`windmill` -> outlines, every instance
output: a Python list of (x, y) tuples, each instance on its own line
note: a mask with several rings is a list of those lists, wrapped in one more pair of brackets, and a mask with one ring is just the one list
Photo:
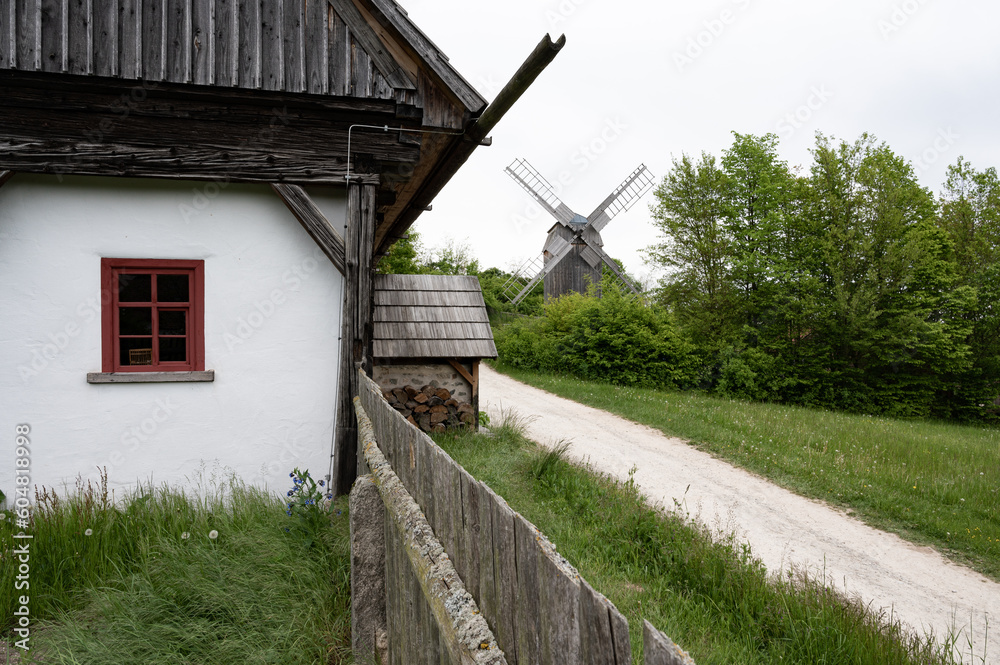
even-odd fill
[(521, 266), (504, 286), (504, 294), (514, 304), (519, 303), (533, 290), (539, 281), (544, 280), (544, 300), (573, 291), (585, 294), (588, 284), (600, 283), (602, 264), (607, 266), (627, 288), (640, 295), (639, 291), (604, 250), (600, 233), (616, 215), (628, 209), (653, 186), (653, 176), (642, 163), (587, 217), (575, 213), (559, 200), (548, 182), (525, 159), (517, 159), (504, 171), (558, 221), (549, 229), (541, 257), (533, 259)]

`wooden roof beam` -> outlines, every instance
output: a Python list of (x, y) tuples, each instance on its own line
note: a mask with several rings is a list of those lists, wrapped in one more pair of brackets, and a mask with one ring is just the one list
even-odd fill
[(486, 136), (554, 58), (565, 44), (565, 34), (553, 43), (550, 35), (546, 34), (492, 103), (487, 106), (481, 115), (468, 126), (464, 134), (454, 139), (448, 154), (428, 177), (420, 191), (416, 193), (405, 210), (400, 213), (393, 225), (386, 233), (380, 234), (376, 254), (381, 256), (388, 250), (390, 238), (400, 236), (432, 202), (434, 198), (477, 147), (485, 142)]
[(272, 188), (281, 198), (292, 213), (322, 250), (330, 259), (341, 275), (346, 275), (346, 253), (344, 240), (318, 207), (311, 199), (302, 187), (295, 185), (272, 183)]
[(0, 188), (13, 176), (15, 172), (11, 170), (0, 170)]
[(552, 41), (550, 35), (546, 34), (510, 80), (474, 123), (465, 131), (465, 138), (475, 144), (482, 142), (499, 121), (555, 57), (565, 44), (565, 35), (560, 36), (556, 42)]

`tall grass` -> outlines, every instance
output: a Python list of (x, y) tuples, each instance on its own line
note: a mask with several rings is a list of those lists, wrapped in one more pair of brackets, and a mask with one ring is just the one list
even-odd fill
[(691, 441), (697, 447), (761, 475), (800, 494), (852, 510), (869, 524), (896, 533), (914, 542), (933, 545), (947, 555), (998, 581), (1000, 576), (1000, 429), (930, 421), (898, 420), (779, 405), (728, 400), (696, 394), (623, 387), (500, 368), (513, 377), (556, 394), (610, 412)]
[[(80, 486), (70, 497), (43, 490), (38, 496), (31, 526), (31, 615), (38, 632), (31, 643), (45, 663), (326, 663), (347, 661), (350, 641), (349, 598), (349, 543), (346, 505), (336, 505), (331, 526), (320, 533), (320, 543), (310, 549), (284, 531), (290, 526), (282, 499), (229, 477), (215, 484), (211, 491), (194, 496), (170, 489), (144, 487), (117, 503), (106, 495), (106, 477), (100, 486)], [(12, 527), (8, 520), (2, 531), (4, 556), (0, 563), (0, 582), (5, 590), (13, 587), (14, 564), (9, 557)], [(5, 626), (10, 626), (14, 599), (0, 593), (0, 609)]]
[(730, 539), (715, 539), (681, 514), (665, 514), (649, 507), (632, 482), (617, 482), (566, 462), (559, 452), (545, 451), (524, 439), (518, 425), (504, 420), (490, 438), (480, 434), (447, 434), (436, 440), (472, 474), (486, 482), (520, 512), (544, 531), (587, 580), (609, 597), (629, 619), (634, 663), (642, 663), (642, 619), (647, 619), (689, 651), (699, 665), (733, 663), (757, 665), (830, 663), (867, 665), (952, 663), (948, 644), (936, 648), (930, 640), (908, 634), (894, 618), (873, 613), (860, 602), (850, 601), (808, 577), (772, 578), (747, 548)]

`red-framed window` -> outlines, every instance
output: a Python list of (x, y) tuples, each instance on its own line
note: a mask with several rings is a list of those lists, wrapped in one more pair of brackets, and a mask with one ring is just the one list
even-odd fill
[(204, 262), (200, 260), (170, 260), (101, 258), (102, 315), (102, 372), (204, 371)]

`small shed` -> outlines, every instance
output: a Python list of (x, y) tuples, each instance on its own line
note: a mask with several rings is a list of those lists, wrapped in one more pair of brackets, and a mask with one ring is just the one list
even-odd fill
[(395, 408), (425, 430), (461, 422), (478, 426), (479, 402), (479, 363), (484, 358), (496, 358), (497, 354), (478, 277), (463, 275), (375, 275), (374, 287), (373, 376)]

